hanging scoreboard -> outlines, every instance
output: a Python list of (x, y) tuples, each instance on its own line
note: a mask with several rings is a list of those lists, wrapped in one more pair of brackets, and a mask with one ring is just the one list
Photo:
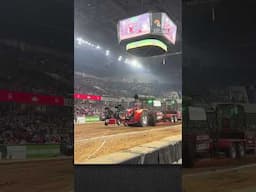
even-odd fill
[(176, 40), (177, 27), (174, 22), (170, 19), (166, 13), (160, 12), (154, 13), (146, 13), (126, 19), (119, 21), (117, 26), (119, 43), (124, 46), (126, 50), (132, 54), (139, 56), (151, 56), (163, 54), (169, 50), (173, 46), (175, 46)]

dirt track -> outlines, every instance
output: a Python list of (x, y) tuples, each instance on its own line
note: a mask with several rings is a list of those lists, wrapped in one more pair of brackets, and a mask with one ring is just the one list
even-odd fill
[(19, 192), (23, 191), (30, 192), (69, 192), (73, 191), (74, 176), (73, 165), (72, 159), (63, 159), (59, 160), (52, 160), (32, 161), (8, 164), (0, 163), (0, 192)]
[(255, 181), (256, 175), (256, 167), (252, 167), (254, 168), (242, 168), (238, 170), (232, 170), (225, 172), (220, 172), (215, 173), (215, 171), (212, 171), (212, 173), (192, 176), (188, 177), (185, 176), (183, 179), (184, 192), (196, 192), (200, 191), (209, 192), (230, 192), (228, 191), (237, 192), (252, 192), (256, 191), (256, 185)]
[(101, 123), (87, 124), (75, 126), (75, 155), (74, 159), (76, 163), (86, 162), (86, 160), (111, 153), (127, 149), (143, 144), (150, 142), (159, 140), (165, 137), (174, 136), (181, 136), (181, 125), (161, 125), (153, 127), (147, 127), (143, 128), (137, 127), (127, 127), (105, 126), (102, 121)]
[(196, 192), (200, 191), (209, 192), (230, 192), (228, 191), (237, 192), (256, 192), (256, 185), (255, 181), (256, 175), (256, 157), (249, 157), (242, 160), (219, 159), (211, 160), (205, 160), (201, 162), (197, 163), (196, 168), (190, 169), (183, 169), (183, 180), (184, 192)]

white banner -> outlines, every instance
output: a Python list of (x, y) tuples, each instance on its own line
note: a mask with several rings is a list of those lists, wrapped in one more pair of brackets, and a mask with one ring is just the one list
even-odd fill
[(84, 124), (86, 121), (85, 117), (77, 117), (77, 124)]
[(7, 158), (10, 159), (26, 159), (26, 146), (7, 146)]

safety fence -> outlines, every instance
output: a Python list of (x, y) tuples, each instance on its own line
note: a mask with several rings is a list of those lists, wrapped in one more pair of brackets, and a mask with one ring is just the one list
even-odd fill
[(25, 145), (19, 144), (21, 145), (0, 145), (0, 159), (18, 160), (25, 159), (45, 158), (54, 157), (58, 156), (61, 154), (60, 151), (60, 144), (23, 144)]

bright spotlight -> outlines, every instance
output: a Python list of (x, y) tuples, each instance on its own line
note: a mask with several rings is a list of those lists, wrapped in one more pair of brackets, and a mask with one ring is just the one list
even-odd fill
[(121, 61), (122, 60), (122, 56), (119, 56), (118, 59), (118, 61)]
[(164, 57), (163, 60), (162, 64), (164, 64), (165, 66), (166, 62), (165, 58)]
[(81, 45), (83, 43), (83, 39), (79, 37), (80, 38), (76, 38), (76, 40), (77, 40), (79, 45)]
[(138, 68), (142, 68), (142, 66), (139, 62), (137, 65)]
[(138, 63), (138, 61), (136, 60), (132, 60), (132, 65), (137, 65)]
[(96, 48), (99, 49), (101, 48), (98, 44)]
[(106, 50), (106, 56), (109, 56), (110, 52), (109, 50)]
[(125, 64), (129, 64), (129, 59), (126, 58), (124, 62)]
[(132, 60), (130, 64), (134, 67), (137, 67), (138, 65), (139, 64), (137, 60)]
[(141, 62), (140, 64), (139, 61), (135, 59), (130, 62), (129, 63), (130, 65), (136, 68), (142, 68)]

